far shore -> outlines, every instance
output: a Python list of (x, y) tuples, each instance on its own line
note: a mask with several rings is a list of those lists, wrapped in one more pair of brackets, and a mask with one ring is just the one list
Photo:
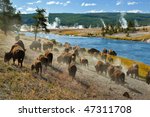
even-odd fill
[(51, 29), (50, 32), (51, 33), (62, 35), (76, 36), (87, 37), (98, 37), (112, 39), (118, 40), (122, 40), (137, 41), (150, 42), (150, 27), (148, 26), (143, 28), (147, 28), (147, 30), (145, 31), (142, 30), (143, 27), (138, 27), (137, 29), (139, 30), (133, 33), (129, 33), (129, 36), (126, 36), (126, 33), (116, 33), (112, 35), (108, 35), (108, 34), (103, 37), (101, 34), (101, 29), (99, 28), (82, 29)]

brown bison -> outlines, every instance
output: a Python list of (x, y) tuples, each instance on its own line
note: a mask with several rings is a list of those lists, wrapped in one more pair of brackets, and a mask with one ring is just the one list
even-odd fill
[(48, 64), (52, 65), (53, 55), (54, 54), (48, 51), (45, 52), (45, 57), (49, 58), (48, 59)]
[(76, 74), (77, 68), (75, 64), (70, 64), (68, 67), (69, 76), (73, 77), (74, 78)]
[(48, 58), (46, 56), (42, 55), (41, 55), (36, 59), (40, 61), (41, 61), (42, 65), (45, 65), (46, 69), (48, 65)]
[(88, 60), (85, 58), (80, 58), (80, 61), (81, 65), (88, 66)]
[(106, 76), (107, 72), (107, 68), (109, 67), (109, 63), (105, 63), (101, 61), (98, 61), (96, 65), (95, 66), (96, 71), (97, 73), (101, 72), (102, 74), (104, 71)]
[(138, 73), (139, 69), (139, 66), (136, 64), (135, 64), (131, 66), (128, 70), (126, 74), (127, 74), (128, 77), (130, 74), (132, 78), (134, 74), (135, 78), (137, 78), (139, 75), (139, 71)]
[(61, 55), (57, 57), (57, 62), (60, 63), (70, 64), (71, 62), (75, 62), (76, 58), (76, 55), (73, 53), (74, 54), (70, 53), (62, 53)]
[(146, 77), (146, 83), (149, 84), (150, 84), (150, 71), (149, 71)]
[(111, 79), (112, 80), (119, 83), (124, 83), (125, 81), (125, 75), (121, 70), (116, 67), (112, 66), (109, 66), (108, 68), (108, 72), (109, 76)]
[(40, 76), (42, 73), (42, 65), (41, 61), (37, 60), (31, 65), (31, 68), (32, 72), (35, 68), (37, 75), (40, 71)]
[(24, 44), (22, 40), (18, 40), (15, 44), (17, 44), (22, 47), (25, 52), (26, 50)]
[(13, 63), (14, 65), (17, 58), (18, 61), (18, 67), (20, 63), (22, 68), (22, 64), (25, 56), (25, 52), (23, 48), (17, 44), (14, 45), (13, 45), (10, 52), (5, 53), (4, 60), (4, 62), (9, 62), (12, 57), (13, 59)]
[(30, 46), (30, 49), (34, 50), (33, 49), (37, 50), (37, 49), (41, 50), (41, 45), (40, 41), (33, 41)]
[(49, 49), (53, 49), (53, 43), (51, 42), (44, 42), (43, 45), (43, 49), (44, 51)]

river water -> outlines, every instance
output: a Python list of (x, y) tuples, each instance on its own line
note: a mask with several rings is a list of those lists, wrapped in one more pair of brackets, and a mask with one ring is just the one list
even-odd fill
[[(91, 37), (81, 37), (69, 36), (65, 36), (53, 34), (46, 34), (40, 33), (39, 32), (38, 37), (42, 37), (50, 39), (54, 39), (59, 42), (63, 43), (68, 42), (72, 45), (79, 45), (80, 47), (91, 48), (95, 48), (101, 51), (104, 49), (102, 48), (112, 49), (116, 51), (118, 55), (123, 57), (131, 59), (142, 62), (146, 64), (150, 65), (150, 43), (140, 42), (135, 41), (117, 40), (107, 39), (103, 38)], [(32, 33), (26, 32), (25, 35), (28, 36), (34, 36), (34, 34)]]

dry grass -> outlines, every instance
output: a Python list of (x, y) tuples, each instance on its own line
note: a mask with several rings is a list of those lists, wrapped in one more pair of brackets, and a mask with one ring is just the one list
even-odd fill
[(132, 60), (126, 58), (120, 57), (116, 56), (118, 57), (113, 57), (117, 62), (119, 60), (121, 64), (125, 66), (127, 69), (134, 64), (138, 64), (139, 66), (139, 73), (140, 77), (145, 79), (145, 78), (147, 74), (149, 70), (150, 72), (150, 66), (143, 63)]
[[(52, 33), (63, 35), (72, 35), (76, 36), (91, 37), (89, 36), (94, 37), (101, 37), (101, 29), (96, 28), (94, 29), (59, 29), (51, 30)], [(144, 32), (147, 34), (143, 34), (139, 35), (137, 34), (144, 31), (142, 31), (134, 33), (130, 33), (130, 35), (134, 34), (134, 36), (129, 36), (127, 37), (125, 33), (120, 35), (120, 33), (112, 35), (106, 35), (105, 38), (114, 39), (120, 40), (124, 40), (139, 41), (147, 41), (145, 40), (150, 39), (149, 29), (148, 32)]]

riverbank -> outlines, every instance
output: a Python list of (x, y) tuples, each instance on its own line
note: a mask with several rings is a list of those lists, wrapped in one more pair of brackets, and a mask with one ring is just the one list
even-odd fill
[[(122, 40), (137, 41), (142, 41), (146, 42), (146, 41), (150, 40), (150, 27), (148, 26), (144, 27), (138, 27), (137, 30), (139, 30), (133, 33), (129, 33), (128, 37), (126, 33), (119, 33), (111, 35), (106, 34), (105, 37), (106, 38), (118, 40)], [(51, 29), (50, 32), (55, 34), (64, 35), (78, 36), (85, 37), (103, 37), (101, 33), (102, 32), (101, 29), (97, 28), (92, 28), (94, 29), (90, 28), (92, 29)], [(143, 30), (143, 29), (147, 29), (148, 30)]]
[[(4, 53), (9, 51), (11, 47), (15, 42), (15, 35), (13, 33), (8, 35), (6, 38), (0, 31), (0, 48), (1, 46), (0, 55), (0, 77), (1, 75), (0, 82), (0, 99), (30, 99), (34, 100), (35, 99), (39, 99), (43, 100), (45, 99), (49, 100), (60, 99), (92, 99), (90, 100), (97, 99), (104, 99), (102, 100), (111, 99), (129, 99), (123, 96), (123, 92), (128, 92), (133, 99), (150, 99), (150, 86), (143, 81), (127, 77), (126, 78), (126, 85), (121, 85), (117, 84), (109, 78), (103, 74), (101, 75), (96, 73), (94, 66), (99, 58), (92, 56), (87, 53), (79, 55), (89, 59), (89, 67), (85, 67), (80, 65), (79, 59), (77, 59), (77, 72), (75, 80), (68, 76), (67, 65), (57, 63), (57, 57), (64, 51), (64, 47), (59, 48), (58, 46), (54, 46), (54, 48), (58, 48), (59, 52), (52, 51), (54, 56), (53, 67), (48, 67), (47, 71), (44, 68), (44, 73), (40, 76), (30, 71), (30, 67), (32, 63), (40, 54), (44, 54), (44, 51), (40, 51), (30, 50), (29, 46), (35, 38), (33, 37), (28, 37), (21, 34), (20, 38), (24, 43), (27, 50), (23, 66), (21, 69), (15, 65), (12, 65), (12, 61), (8, 64), (3, 62)], [(131, 61), (127, 59), (121, 59), (117, 57), (115, 60), (116, 65), (124, 62), (125, 66), (129, 66), (134, 63), (136, 61)], [(141, 63), (144, 67), (142, 68), (139, 62), (141, 72), (141, 68), (145, 72), (150, 70), (150, 66), (146, 66), (146, 65)], [(49, 40), (39, 38), (37, 39), (41, 39), (41, 43)], [(127, 69), (124, 65), (125, 70)]]

